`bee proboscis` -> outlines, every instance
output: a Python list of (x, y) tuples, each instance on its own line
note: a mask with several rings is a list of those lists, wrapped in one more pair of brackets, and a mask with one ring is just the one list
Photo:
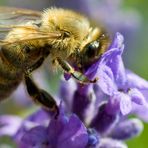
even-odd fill
[[(58, 112), (58, 108), (55, 101), (52, 96), (45, 91), (39, 88), (34, 82), (31, 77), (31, 73), (42, 65), (45, 59), (49, 56), (50, 62), (53, 67), (61, 67), (65, 72), (69, 74), (76, 79), (81, 83), (94, 83), (97, 79), (89, 80), (83, 73), (83, 67), (91, 64), (101, 56), (101, 54), (105, 52), (109, 45), (110, 40), (108, 36), (105, 32), (101, 27), (92, 27), (86, 17), (76, 12), (70, 10), (66, 10), (61, 8), (49, 8), (42, 12), (23, 9), (12, 8), (6, 7), (0, 7), (0, 100), (7, 98), (17, 87), (24, 78), (26, 86), (29, 94), (35, 102), (42, 104), (45, 108)], [(79, 68), (77, 71), (70, 65), (77, 64)]]

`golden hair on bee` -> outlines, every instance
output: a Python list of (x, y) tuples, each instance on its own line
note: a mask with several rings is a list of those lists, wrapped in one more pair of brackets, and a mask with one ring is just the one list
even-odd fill
[[(62, 59), (67, 59), (70, 55), (76, 51), (76, 50), (81, 44), (88, 35), (90, 26), (89, 22), (87, 18), (75, 12), (70, 10), (66, 10), (61, 8), (49, 8), (51, 9), (46, 9), (43, 14), (41, 20), (42, 18), (42, 24), (41, 29), (48, 32), (58, 32), (62, 33), (63, 36), (57, 40), (52, 40), (52, 43), (54, 50), (51, 50), (51, 58), (53, 59), (58, 56), (64, 58)], [(60, 50), (59, 48), (60, 46)]]
[(60, 31), (66, 31), (72, 35), (75, 39), (79, 40), (83, 40), (86, 35), (88, 35), (90, 26), (88, 19), (82, 15), (73, 11), (60, 8), (49, 8), (51, 9), (46, 9), (43, 14), (42, 17), (43, 22), (42, 26), (45, 27), (43, 26), (47, 27), (51, 32), (62, 30)]
[[(0, 12), (1, 16), (0, 21), (4, 25), (0, 24), (0, 80), (0, 100), (2, 100), (9, 96), (17, 87), (23, 79), (25, 81), (26, 87), (29, 94), (32, 97), (33, 101), (40, 103), (44, 107), (58, 112), (58, 108), (55, 101), (50, 95), (50, 94), (39, 88), (34, 82), (31, 77), (32, 72), (41, 66), (47, 57), (49, 56), (49, 62), (52, 63), (52, 66), (59, 67), (65, 71), (63, 72), (69, 73), (70, 75), (81, 83), (95, 83), (97, 79), (89, 80), (83, 73), (84, 67), (88, 66), (97, 60), (107, 49), (109, 45), (110, 40), (107, 34), (102, 27), (98, 26), (94, 28), (90, 24), (88, 19), (84, 16), (76, 12), (70, 10), (66, 10), (61, 8), (51, 8), (47, 9), (43, 12), (21, 9), (0, 7)], [(77, 72), (72, 66), (74, 65), (78, 67)]]

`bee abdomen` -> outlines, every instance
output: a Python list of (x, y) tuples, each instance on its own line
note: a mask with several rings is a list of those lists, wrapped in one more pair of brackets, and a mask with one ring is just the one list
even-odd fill
[(6, 98), (7, 97), (14, 91), (21, 81), (23, 76), (22, 72), (13, 66), (14, 65), (8, 62), (9, 60), (6, 59), (2, 53), (2, 51), (0, 51), (0, 101)]

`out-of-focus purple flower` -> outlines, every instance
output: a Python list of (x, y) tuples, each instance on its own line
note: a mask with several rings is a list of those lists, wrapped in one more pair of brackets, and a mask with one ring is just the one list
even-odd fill
[[(21, 83), (19, 86), (13, 93), (10, 97), (12, 97), (15, 101), (15, 103), (22, 106), (27, 108), (28, 107), (32, 106), (33, 104), (32, 100), (28, 94), (26, 90), (26, 87), (24, 83)], [(46, 82), (47, 80), (45, 79), (48, 79), (45, 74), (45, 70), (42, 68), (40, 68), (40, 69), (36, 71), (33, 75), (33, 78), (35, 78), (36, 82), (41, 88), (46, 90), (49, 91), (49, 88)]]
[(108, 112), (106, 103), (102, 104), (99, 106), (98, 112), (92, 121), (91, 120), (90, 127), (97, 129), (96, 130), (100, 133), (98, 134), (103, 134), (103, 135), (107, 133), (108, 131), (109, 130), (117, 123), (119, 119), (118, 120), (118, 116), (117, 114), (113, 114), (110, 112)]
[(24, 121), (22, 119), (16, 116), (4, 115), (0, 117), (0, 136), (6, 135), (7, 136), (13, 136), (21, 126), (21, 123)]
[(65, 110), (69, 112), (72, 108), (72, 103), (74, 92), (76, 89), (76, 84), (74, 80), (72, 79), (69, 80), (69, 83), (66, 83), (68, 82), (64, 80), (63, 77), (62, 77), (59, 89), (59, 96), (58, 96), (60, 99), (61, 97), (64, 103), (65, 106), (66, 104)]
[(104, 138), (100, 139), (100, 142), (97, 146), (97, 148), (127, 148), (127, 145), (121, 141), (115, 139), (109, 138)]
[(77, 89), (74, 93), (73, 97), (73, 101), (72, 112), (73, 112), (78, 115), (81, 120), (84, 120), (85, 118), (87, 109), (90, 105), (92, 101), (93, 97), (93, 89), (92, 91), (91, 86), (81, 86), (81, 84), (78, 84), (78, 88)]
[[(24, 134), (25, 133), (29, 131), (33, 128), (40, 126), (46, 127), (49, 123), (49, 121), (50, 113), (42, 109), (40, 109), (34, 113), (22, 121), (19, 125), (20, 126), (16, 126), (17, 130), (16, 131), (13, 135), (14, 136), (12, 136), (15, 141), (19, 146), (20, 144), (20, 142)], [(14, 124), (13, 126), (15, 126)], [(11, 130), (10, 128), (9, 130)], [(12, 117), (13, 119), (13, 116)], [(9, 123), (9, 120), (8, 121)]]
[(121, 140), (124, 140), (132, 138), (134, 135), (134, 137), (140, 135), (143, 130), (143, 125), (141, 121), (141, 120), (134, 118), (136, 119), (132, 119), (126, 120), (124, 122), (124, 120), (118, 124), (117, 125), (112, 132), (110, 136), (113, 138)]
[(100, 23), (100, 22), (107, 26), (108, 29), (112, 32), (116, 32), (118, 31), (125, 35), (126, 35), (127, 32), (129, 36), (132, 32), (136, 31), (139, 26), (140, 26), (141, 20), (140, 16), (137, 11), (131, 9), (129, 10), (122, 9), (122, 0), (113, 0), (115, 1), (110, 0), (106, 0), (100, 1), (96, 0), (90, 1), (92, 0), (87, 0), (85, 1), (87, 8), (88, 14), (89, 14), (91, 18), (93, 18)]

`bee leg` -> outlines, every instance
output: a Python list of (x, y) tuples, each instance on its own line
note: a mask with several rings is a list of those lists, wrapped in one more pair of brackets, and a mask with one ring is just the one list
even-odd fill
[(28, 68), (27, 73), (30, 73), (41, 66), (43, 63), (45, 59), (44, 57), (41, 57), (35, 64)]
[(35, 103), (40, 104), (46, 109), (50, 111), (56, 112), (56, 113), (55, 117), (56, 119), (59, 114), (59, 110), (55, 100), (54, 99), (51, 95), (44, 90), (38, 88), (37, 86), (29, 76), (30, 75), (25, 75), (25, 81), (27, 89), (28, 94), (30, 95), (32, 99)]
[(83, 84), (87, 83), (85, 84), (90, 83), (94, 83), (99, 79), (95, 78), (94, 80), (90, 80), (84, 75), (80, 72), (79, 71), (75, 71), (68, 63), (60, 58), (57, 58), (57, 60), (59, 64), (63, 69), (64, 71), (70, 74), (77, 80), (81, 83)]

